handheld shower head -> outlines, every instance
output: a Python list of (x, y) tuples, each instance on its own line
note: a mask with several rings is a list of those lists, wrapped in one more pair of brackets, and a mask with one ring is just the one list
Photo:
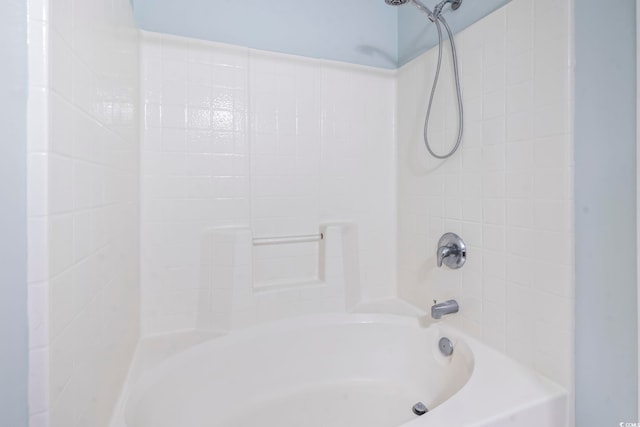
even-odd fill
[(433, 12), (435, 16), (440, 16), (445, 5), (449, 3), (451, 4), (452, 11), (453, 10), (457, 10), (460, 6), (462, 2), (462, 0), (442, 0), (441, 2), (434, 7), (434, 11)]

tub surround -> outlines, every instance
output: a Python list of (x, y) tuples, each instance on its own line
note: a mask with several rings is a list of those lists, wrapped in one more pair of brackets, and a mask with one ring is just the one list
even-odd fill
[[(573, 383), (573, 319), (574, 315), (573, 226), (573, 166), (571, 117), (573, 68), (572, 63), (571, 7), (569, 1), (515, 0), (456, 35), (465, 113), (465, 132), (461, 148), (453, 157), (443, 162), (430, 159), (422, 142), (423, 123), (438, 50), (434, 49), (399, 69), (397, 103), (398, 292), (401, 297), (427, 311), (433, 301), (458, 300), (460, 313), (443, 320), (548, 376), (570, 390)], [(450, 59), (443, 62), (442, 80), (435, 101), (430, 133), (437, 152), (443, 152), (454, 142), (457, 121), (454, 86), (451, 82)], [(437, 240), (446, 232), (455, 232), (467, 242), (467, 263), (459, 270), (436, 268)]]
[[(527, 406), (517, 417), (504, 405), (480, 417), (514, 415), (512, 421), (563, 422), (565, 409), (572, 413), (573, 317), (573, 211), (571, 123), (572, 82), (570, 0), (515, 0), (457, 35), (467, 127), (461, 150), (444, 163), (430, 160), (420, 136), (436, 54), (432, 49), (395, 72), (151, 33), (135, 31), (128, 1), (97, 1), (89, 7), (61, 0), (36, 0), (30, 3), (29, 195), (30, 414), (33, 426), (106, 426), (140, 332), (144, 339), (129, 375), (129, 384), (146, 372), (137, 359), (159, 367), (166, 355), (214, 338), (229, 330), (246, 329), (271, 320), (316, 313), (377, 310), (407, 312), (412, 304), (427, 312), (433, 301), (458, 300), (461, 312), (443, 317), (443, 329), (451, 325), (484, 353), (510, 364), (501, 352), (570, 390), (567, 398), (556, 385), (537, 391), (533, 385), (540, 377), (525, 369), (528, 387), (525, 400), (503, 401)], [(446, 60), (431, 129), (436, 150), (443, 151), (456, 126)], [(457, 232), (468, 244), (466, 266), (455, 271), (436, 268), (436, 242), (444, 232)], [(254, 238), (323, 234), (321, 241), (253, 247)], [(455, 406), (447, 419), (466, 422)], [(408, 303), (393, 302), (394, 293)]]
[[(427, 18), (414, 7), (409, 5), (398, 8), (398, 22), (397, 26), (398, 36), (398, 67), (403, 66), (437, 45), (438, 41), (437, 30)], [(457, 33), (483, 19), (488, 15), (512, 0), (497, 0), (469, 1), (465, 0), (459, 9), (451, 11), (448, 4), (444, 9), (444, 16), (453, 31)], [(441, 1), (437, 0), (426, 0), (422, 2), (432, 10)]]
[[(337, 299), (321, 287), (285, 292), (266, 292), (269, 282), (287, 280), (298, 282), (319, 275), (319, 243), (253, 246), (251, 256), (236, 257), (234, 261), (252, 265), (250, 269), (238, 269), (233, 277), (230, 253), (219, 247), (210, 253), (212, 230), (226, 227), (237, 228), (235, 239), (319, 234), (323, 224), (350, 223), (358, 227), (345, 235), (344, 245), (355, 245), (346, 251), (357, 258), (357, 273), (351, 282), (366, 283), (351, 299), (380, 299), (394, 295), (394, 208), (393, 183), (394, 133), (394, 74), (389, 71), (272, 53), (178, 37), (142, 32), (142, 101), (144, 105), (141, 164), (142, 330), (144, 335), (164, 333), (196, 328), (203, 312), (215, 313), (213, 323), (226, 325), (232, 312), (242, 324), (290, 315), (335, 310)], [(215, 301), (211, 307), (202, 307), (203, 295), (205, 301)], [(210, 274), (216, 266), (217, 279), (212, 282)], [(258, 299), (251, 295), (259, 289), (264, 292)], [(250, 250), (238, 241), (237, 250)]]
[(29, 347), (29, 406), (31, 427), (60, 426), (104, 426), (108, 422), (139, 337), (139, 182), (138, 103), (139, 79), (138, 36), (129, 2), (125, 0), (75, 1), (55, 0), (28, 1), (29, 61), (28, 151), (28, 217)]

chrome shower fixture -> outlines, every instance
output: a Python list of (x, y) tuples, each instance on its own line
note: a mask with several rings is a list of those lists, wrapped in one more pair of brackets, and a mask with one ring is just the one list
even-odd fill
[(443, 1), (436, 5), (433, 12), (434, 16), (437, 17), (441, 15), (442, 11), (442, 10), (447, 3), (451, 3), (451, 6), (452, 10), (456, 10), (461, 6), (462, 0), (443, 0)]
[(419, 9), (427, 15), (432, 22), (434, 22), (442, 15), (442, 11), (446, 4), (451, 3), (452, 10), (457, 10), (461, 5), (463, 0), (443, 0), (434, 7), (433, 11), (432, 11), (422, 3), (418, 0), (385, 0), (385, 3), (392, 6), (399, 6), (411, 2)]
[[(385, 4), (396, 6), (405, 4), (410, 2), (417, 8), (427, 16), (429, 20), (435, 23), (438, 33), (438, 60), (432, 88), (425, 117), (423, 137), (425, 146), (427, 150), (434, 158), (442, 160), (449, 158), (458, 150), (462, 140), (464, 124), (463, 116), (464, 114), (463, 109), (457, 56), (453, 33), (442, 13), (443, 9), (447, 3), (451, 3), (452, 10), (457, 10), (460, 6), (463, 0), (443, 0), (435, 6), (433, 11), (428, 8), (419, 0), (385, 0)], [(453, 148), (445, 154), (438, 154), (433, 151), (429, 139), (428, 132), (432, 107), (434, 98), (438, 83), (442, 60), (442, 51), (443, 37), (441, 25), (444, 26), (448, 34), (451, 47), (453, 70), (456, 91), (458, 110), (458, 133)]]

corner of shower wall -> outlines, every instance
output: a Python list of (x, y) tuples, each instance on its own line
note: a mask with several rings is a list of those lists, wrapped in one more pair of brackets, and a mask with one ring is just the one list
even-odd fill
[[(198, 329), (218, 332), (233, 330), (268, 321), (305, 314), (333, 312), (344, 312), (359, 303), (361, 294), (357, 244), (357, 227), (353, 224), (321, 224), (318, 235), (286, 236), (255, 238), (248, 227), (226, 227), (207, 230), (203, 235), (201, 267), (201, 287), (198, 310)], [(257, 252), (263, 248), (270, 252), (268, 262), (281, 264), (267, 281), (255, 271), (260, 269), (261, 258)], [(303, 259), (309, 259), (313, 265), (310, 269), (304, 269), (285, 276), (286, 270), (291, 270), (291, 264), (299, 263)]]
[(28, 249), (30, 353), (29, 398), (31, 426), (63, 425), (67, 426), (106, 425), (139, 336), (138, 248), (139, 244), (138, 195), (138, 38), (129, 2), (125, 0), (95, 2), (85, 8), (81, 2), (71, 8), (70, 3), (60, 0), (30, 0), (28, 5), (29, 69), (28, 132)]
[[(460, 313), (445, 319), (515, 359), (536, 369), (570, 390), (572, 381), (573, 303), (573, 166), (571, 33), (570, 1), (552, 2), (514, 0), (456, 35), (465, 115), (465, 129), (461, 149), (450, 159), (440, 163), (428, 158), (422, 138), (425, 113), (437, 58), (437, 47), (406, 64), (398, 71), (398, 280), (400, 296), (426, 310), (434, 300), (456, 298), (460, 304)], [(445, 55), (440, 83), (433, 107), (430, 135), (438, 153), (444, 151), (455, 138), (457, 119), (453, 103), (455, 92), (450, 77), (450, 57)], [(438, 238), (448, 230), (459, 234), (468, 244), (468, 262), (460, 271), (437, 269), (434, 257)]]
[(49, 300), (50, 300), (48, 243), (49, 239), (48, 196), (49, 103), (48, 96), (49, 33), (48, 0), (28, 0), (28, 82), (27, 141), (27, 199), (28, 272), (29, 375), (28, 381), (29, 425), (48, 426), (51, 400), (49, 387), (50, 363)]

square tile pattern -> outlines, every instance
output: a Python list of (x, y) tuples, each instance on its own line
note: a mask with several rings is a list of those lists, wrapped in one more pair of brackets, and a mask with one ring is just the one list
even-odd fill
[[(437, 51), (431, 50), (395, 72), (136, 31), (128, 0), (29, 0), (29, 130), (28, 151), (30, 399), (31, 424), (37, 426), (73, 426), (106, 425), (139, 336), (200, 328), (227, 329), (290, 315), (342, 310), (358, 301), (399, 296), (427, 310), (433, 300), (457, 298), (462, 311), (444, 319), (571, 389), (573, 341), (573, 264), (572, 41), (569, 0), (515, 0), (457, 35), (465, 113), (465, 134), (461, 150), (443, 164), (429, 158), (422, 144), (422, 127)], [(457, 118), (447, 53), (428, 134), (436, 151), (447, 151), (456, 133)], [(447, 230), (460, 234), (468, 243), (468, 264), (460, 271), (435, 268), (436, 240)], [(323, 230), (332, 238), (320, 243), (252, 247), (252, 238), (315, 234)]]

